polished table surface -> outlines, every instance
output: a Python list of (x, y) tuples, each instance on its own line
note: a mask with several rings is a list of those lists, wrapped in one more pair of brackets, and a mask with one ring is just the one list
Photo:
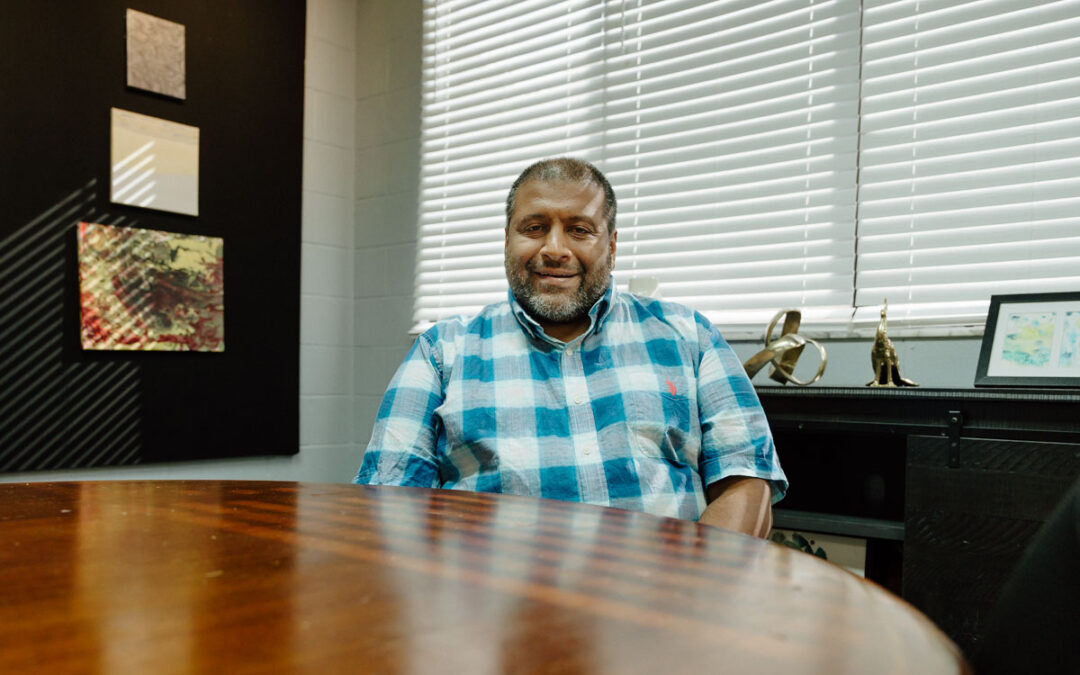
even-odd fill
[(0, 672), (175, 673), (195, 672), (556, 673), (967, 673), (968, 668), (953, 645), (920, 613), (880, 588), (807, 554), (721, 529), (619, 510), (519, 497), (436, 490), (279, 482), (199, 481), (0, 484)]

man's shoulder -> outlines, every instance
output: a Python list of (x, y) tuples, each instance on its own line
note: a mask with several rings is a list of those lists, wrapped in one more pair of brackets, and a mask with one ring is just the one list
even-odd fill
[(628, 293), (620, 293), (618, 297), (626, 311), (624, 317), (626, 321), (641, 323), (659, 329), (668, 327), (687, 339), (696, 340), (701, 329), (711, 330), (712, 326), (708, 319), (699, 312), (684, 304), (660, 298), (656, 298)]
[(471, 315), (462, 314), (441, 319), (435, 323), (422, 333), (421, 337), (433, 345), (449, 342), (455, 342), (470, 335), (482, 337), (488, 337), (497, 332), (504, 330), (507, 325), (507, 320), (514, 321), (509, 302), (504, 300), (484, 306), (478, 313)]
[(698, 313), (692, 308), (684, 304), (665, 299), (640, 295), (627, 292), (619, 293), (619, 299), (647, 314), (661, 318), (670, 316), (691, 317)]

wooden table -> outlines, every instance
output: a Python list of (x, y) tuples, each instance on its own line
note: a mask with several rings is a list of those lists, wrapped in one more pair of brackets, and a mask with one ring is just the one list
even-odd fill
[(619, 510), (519, 497), (436, 490), (297, 483), (211, 481), (0, 484), (0, 672), (206, 673), (519, 673), (969, 673), (955, 647), (919, 612), (877, 587), (807, 554), (719, 529)]

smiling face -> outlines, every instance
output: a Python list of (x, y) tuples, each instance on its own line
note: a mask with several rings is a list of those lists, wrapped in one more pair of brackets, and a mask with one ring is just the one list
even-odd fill
[(530, 180), (519, 187), (506, 233), (505, 248), (505, 268), (508, 281), (516, 299), (550, 336), (567, 341), (583, 333), (588, 328), (588, 311), (607, 289), (615, 256), (616, 232), (609, 233), (604, 214), (604, 191), (594, 183)]

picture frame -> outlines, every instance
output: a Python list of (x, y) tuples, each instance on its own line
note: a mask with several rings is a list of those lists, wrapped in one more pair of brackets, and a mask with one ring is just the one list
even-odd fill
[(126, 12), (126, 44), (127, 86), (182, 100), (186, 99), (186, 29), (184, 25), (129, 8)]
[(225, 352), (224, 238), (85, 222), (80, 222), (77, 229), (80, 302), (80, 335), (83, 350), (111, 350)]
[(974, 383), (975, 387), (1055, 387), (1080, 388), (1080, 292), (992, 295)]
[(114, 203), (194, 216), (199, 216), (199, 128), (117, 108), (110, 108), (110, 164), (111, 168), (110, 201)]

